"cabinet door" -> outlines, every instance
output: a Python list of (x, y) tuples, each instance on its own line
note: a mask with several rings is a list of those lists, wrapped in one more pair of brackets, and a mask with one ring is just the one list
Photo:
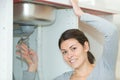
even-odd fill
[(13, 57), (12, 48), (13, 50), (12, 43), (13, 38), (12, 40), (13, 35), (12, 37), (13, 20), (12, 21), (13, 16), (12, 11), (13, 13), (12, 8), (13, 4), (12, 0), (0, 0), (0, 12), (1, 10), (0, 15), (0, 80), (12, 80), (12, 55)]

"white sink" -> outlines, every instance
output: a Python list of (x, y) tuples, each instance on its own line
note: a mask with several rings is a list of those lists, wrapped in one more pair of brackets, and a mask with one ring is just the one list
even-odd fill
[(22, 3), (18, 3), (14, 4), (14, 23), (24, 24), (37, 25), (48, 25), (53, 23), (55, 19), (55, 8), (50, 6), (39, 4), (35, 3), (23, 2)]
[(47, 26), (51, 24), (53, 24), (54, 20), (55, 21), (56, 14), (55, 10), (56, 11), (54, 7), (46, 5), (39, 4), (30, 2), (22, 2), (18, 3), (15, 3), (14, 6), (14, 28), (13, 26), (14, 36), (20, 37), (18, 36), (28, 36), (33, 33), (35, 28), (37, 27), (35, 26)]

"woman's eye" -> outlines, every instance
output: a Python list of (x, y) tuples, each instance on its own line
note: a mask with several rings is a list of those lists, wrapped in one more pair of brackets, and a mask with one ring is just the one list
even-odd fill
[(64, 56), (67, 52), (68, 51), (63, 51), (62, 53)]
[(77, 49), (76, 47), (73, 47), (72, 50), (73, 51)]

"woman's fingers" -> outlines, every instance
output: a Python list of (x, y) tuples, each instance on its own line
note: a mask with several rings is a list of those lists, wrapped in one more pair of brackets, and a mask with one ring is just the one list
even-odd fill
[(84, 13), (81, 8), (80, 8), (78, 4), (78, 0), (70, 0), (74, 11), (75, 15), (79, 17), (83, 14), (84, 14)]
[(25, 52), (25, 54), (29, 53), (29, 49), (27, 45), (23, 43), (20, 45), (20, 48), (23, 49), (21, 50)]
[(23, 44), (19, 45), (16, 46), (17, 50), (24, 54), (28, 54), (29, 53), (29, 49), (26, 44), (22, 43)]
[(78, 0), (70, 0), (71, 2), (78, 3), (80, 1)]
[(29, 48), (27, 46), (27, 44), (26, 46), (23, 42), (21, 45), (17, 45), (16, 48), (17, 48), (16, 53), (17, 55), (22, 56), (28, 63), (31, 59), (32, 60), (29, 54)]

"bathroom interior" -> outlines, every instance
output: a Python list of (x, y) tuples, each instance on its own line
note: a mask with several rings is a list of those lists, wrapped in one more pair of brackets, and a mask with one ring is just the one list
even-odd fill
[[(35, 80), (52, 80), (57, 76), (67, 71), (71, 70), (71, 69), (63, 60), (62, 56), (58, 47), (58, 40), (62, 32), (63, 32), (68, 29), (73, 28), (84, 30), (90, 42), (91, 46), (91, 52), (95, 54), (96, 59), (98, 59), (102, 52), (103, 47), (102, 46), (103, 40), (100, 33), (96, 32), (97, 31), (93, 32), (97, 35), (97, 39), (94, 35), (91, 30), (85, 29), (85, 25), (81, 23), (79, 23), (78, 18), (75, 16), (70, 3), (69, 0), (20, 0), (14, 0), (12, 4), (10, 5), (13, 5), (13, 25), (12, 23), (13, 28), (12, 33), (13, 33), (12, 38), (12, 44), (10, 44), (14, 47), (12, 48), (11, 53), (13, 55), (10, 59), (12, 60), (12, 69), (11, 69), (14, 75), (15, 79), (16, 80), (22, 80), (23, 72), (23, 71), (27, 69), (27, 64), (22, 60), (21, 56), (16, 55), (16, 46), (21, 39), (25, 39), (26, 40), (26, 44), (36, 52), (39, 58), (38, 70), (36, 75)], [(119, 22), (120, 16), (120, 9), (119, 4), (120, 6), (120, 1), (116, 0), (116, 2), (113, 0), (79, 0), (79, 4), (82, 9), (86, 12), (102, 17), (110, 21), (115, 24), (118, 28), (120, 33), (120, 20)], [(116, 80), (120, 80), (120, 45), (117, 59), (116, 68)], [(94, 36), (90, 36), (87, 32), (91, 33)], [(8, 77), (9, 70), (5, 73)], [(2, 79), (1, 77), (0, 80), (6, 79), (5, 79), (4, 75)], [(12, 77), (11, 79), (8, 80), (12, 80)], [(3, 3), (5, 3), (4, 0)], [(0, 21), (2, 20), (1, 18)], [(7, 63), (6, 66), (8, 65)]]

